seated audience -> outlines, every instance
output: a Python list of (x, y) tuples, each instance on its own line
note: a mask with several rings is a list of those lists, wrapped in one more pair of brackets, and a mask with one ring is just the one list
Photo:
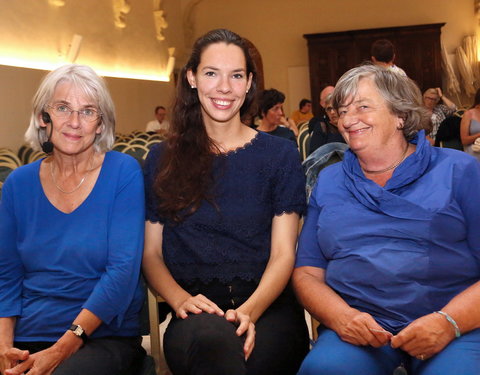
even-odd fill
[(374, 42), (371, 47), (371, 59), (374, 64), (382, 67), (404, 76), (407, 76), (404, 70), (394, 64), (395, 56), (395, 48), (392, 42), (387, 39), (379, 39)]
[(337, 142), (345, 143), (345, 140), (338, 130), (337, 126), (338, 120), (338, 114), (336, 110), (332, 105), (332, 95), (334, 87), (332, 86), (328, 86), (323, 90), (321, 91), (320, 98), (320, 105), (325, 112), (325, 115), (311, 119), (309, 123), (309, 130), (311, 135), (309, 147), (308, 156), (320, 147), (328, 143)]
[[(438, 129), (442, 121), (447, 117), (453, 114), (457, 108), (455, 104), (451, 100), (444, 96), (440, 88), (429, 88), (424, 92), (423, 97), (423, 102), (424, 106), (428, 111), (430, 115), (431, 119), (431, 130), (429, 134), (428, 134), (430, 142), (433, 144), (435, 140)], [(442, 100), (444, 104), (439, 104), (440, 100)]]
[(298, 127), (300, 123), (308, 121), (313, 117), (312, 108), (312, 104), (310, 100), (306, 99), (302, 99), (299, 104), (299, 109), (294, 111), (291, 116), (290, 119), (292, 119)]
[(81, 374), (124, 375), (137, 373), (145, 355), (139, 334), (139, 314), (144, 298), (144, 291), (139, 281), (143, 244), (144, 195), (142, 174), (138, 164), (132, 157), (110, 150), (114, 142), (115, 115), (113, 102), (103, 80), (90, 67), (72, 64), (61, 67), (48, 74), (42, 82), (33, 100), (33, 111), (25, 138), (35, 150), (43, 149), (47, 157), (14, 170), (3, 185), (0, 212), (0, 372), (5, 375), (30, 374), (49, 374), (62, 375)]
[(281, 92), (275, 89), (264, 90), (260, 95), (258, 101), (259, 111), (258, 115), (260, 119), (260, 123), (256, 129), (265, 133), (276, 136), (288, 139), (296, 143), (296, 137), (294, 132), (288, 128), (288, 123), (284, 120), (283, 104), (285, 100), (285, 95)]
[(166, 118), (166, 108), (162, 106), (157, 106), (155, 109), (155, 120), (153, 120), (147, 123), (146, 128), (146, 132), (155, 132), (161, 134), (165, 134), (168, 130), (170, 125), (168, 120)]
[(477, 90), (472, 108), (466, 111), (463, 115), (460, 126), (460, 135), (462, 143), (464, 147), (464, 151), (471, 155), (475, 157), (480, 161), (480, 145), (473, 147), (476, 140), (480, 138), (480, 89)]
[[(212, 375), (295, 375), (308, 349), (308, 336), (303, 310), (297, 303), (289, 282), (294, 262), (299, 216), (305, 208), (305, 182), (297, 149), (290, 141), (258, 132), (243, 123), (245, 118), (249, 118), (256, 95), (256, 69), (245, 40), (229, 30), (212, 30), (195, 41), (189, 61), (179, 74), (176, 100), (172, 114), (172, 128), (167, 140), (152, 149), (145, 164), (145, 177), (147, 200), (146, 240), (143, 267), (148, 282), (166, 301), (174, 312), (164, 336), (164, 349), (168, 366), (175, 375), (207, 374)], [(221, 97), (211, 99), (211, 93), (222, 93)]]
[(300, 237), (293, 283), (301, 303), (320, 323), (318, 339), (302, 364), (298, 375), (331, 374), (382, 375), (408, 371), (410, 375), (476, 374), (480, 366), (480, 230), (480, 196), (477, 191), (480, 184), (480, 165), (475, 159), (461, 151), (432, 147), (420, 129), (429, 116), (422, 106), (421, 94), (415, 83), (408, 78), (376, 66), (359, 66), (344, 74), (337, 83), (332, 101), (340, 116), (338, 125), (350, 148), (345, 152), (343, 161), (322, 170), (310, 199), (307, 215)]

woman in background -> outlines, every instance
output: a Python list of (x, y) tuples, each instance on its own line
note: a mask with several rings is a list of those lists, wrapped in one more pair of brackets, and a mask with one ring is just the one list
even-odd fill
[(471, 155), (475, 157), (480, 161), (480, 149), (475, 152), (472, 146), (476, 139), (480, 137), (480, 89), (477, 90), (472, 108), (465, 112), (462, 118), (460, 126), (460, 135), (462, 143), (464, 146), (464, 151)]
[[(439, 87), (435, 88), (430, 88), (425, 91), (423, 95), (423, 102), (424, 106), (430, 114), (431, 120), (431, 130), (428, 136), (432, 145), (433, 145), (435, 140), (438, 129), (443, 120), (447, 117), (453, 114), (456, 109), (456, 105), (451, 100), (444, 96), (441, 89)], [(439, 104), (441, 100), (444, 104)]]
[(144, 232), (144, 194), (141, 170), (135, 159), (117, 152), (109, 152), (114, 142), (115, 113), (113, 103), (104, 81), (89, 67), (80, 65), (66, 65), (48, 74), (42, 82), (33, 100), (33, 110), (26, 138), (34, 149), (43, 149), (47, 157), (14, 170), (3, 185), (0, 209), (0, 374), (15, 375), (27, 372), (32, 375), (67, 375), (78, 374), (125, 375), (137, 372), (145, 354), (139, 333), (139, 313), (145, 296), (139, 278)]
[[(285, 95), (281, 92), (275, 89), (263, 90), (259, 96), (259, 112), (260, 124), (256, 129), (265, 133), (276, 136), (288, 139), (296, 143), (296, 132), (298, 135), (298, 130), (294, 122), (291, 122), (285, 118), (283, 110), (283, 104), (285, 100)], [(295, 131), (290, 129), (291, 126)]]
[(231, 31), (220, 29), (211, 31), (197, 40), (190, 57), (180, 76), (169, 138), (151, 151), (145, 165), (145, 178), (147, 197), (146, 243), (143, 264), (144, 273), (150, 285), (165, 299), (175, 313), (164, 336), (164, 350), (168, 365), (174, 374), (242, 375), (295, 374), (302, 359), (308, 350), (308, 338), (303, 311), (296, 301), (289, 284), (294, 261), (299, 216), (305, 208), (304, 178), (297, 149), (292, 142), (257, 131), (241, 122), (250, 115), (256, 91), (256, 70), (243, 39)]

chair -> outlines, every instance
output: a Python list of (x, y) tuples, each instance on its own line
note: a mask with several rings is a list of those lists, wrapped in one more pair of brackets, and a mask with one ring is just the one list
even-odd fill
[(31, 163), (42, 158), (43, 158), (47, 156), (43, 151), (33, 151), (29, 156), (27, 162), (27, 164)]
[(159, 318), (159, 313), (158, 302), (165, 302), (162, 297), (149, 287), (148, 289), (147, 295), (148, 301), (149, 324), (150, 326), (150, 336), (151, 354), (155, 361), (155, 365), (156, 371), (158, 375), (165, 375), (170, 374), (163, 356), (163, 349), (161, 340), (159, 327), (160, 323)]
[(149, 151), (149, 150), (146, 146), (142, 145), (132, 145), (130, 144), (121, 151), (133, 157), (143, 166), (143, 163)]
[(0, 148), (0, 161), (9, 161), (13, 162), (16, 167), (17, 167), (23, 164), (22, 163), (17, 155), (11, 150), (6, 148), (2, 148), (1, 150)]
[(318, 332), (317, 330), (321, 323), (312, 316), (311, 317), (311, 321), (312, 337), (312, 341), (315, 342), (318, 338)]
[(297, 127), (299, 131), (299, 132), (306, 127), (307, 128), (308, 128), (309, 122), (310, 121), (302, 121), (304, 122), (300, 122), (297, 126)]
[(116, 142), (115, 142), (112, 148), (112, 150), (120, 152), (123, 152), (124, 149), (129, 146), (129, 143), (127, 142), (122, 141), (118, 141)]
[(308, 130), (308, 126), (304, 126), (299, 132), (297, 139), (298, 144), (301, 158), (302, 161), (306, 159), (309, 147), (310, 138), (310, 134)]

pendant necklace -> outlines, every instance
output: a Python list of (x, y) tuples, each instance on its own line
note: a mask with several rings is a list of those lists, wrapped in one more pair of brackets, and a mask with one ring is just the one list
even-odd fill
[(91, 157), (90, 167), (85, 173), (83, 177), (79, 183), (73, 190), (67, 191), (60, 187), (57, 183), (54, 176), (53, 161), (53, 159), (50, 165), (50, 173), (55, 187), (61, 192), (65, 194), (71, 194), (78, 190), (82, 185), (85, 181), (89, 173), (93, 168), (93, 158), (94, 152)]
[(375, 171), (373, 171), (365, 169), (362, 166), (361, 168), (364, 173), (373, 174), (381, 174), (397, 167), (405, 160), (407, 152), (409, 147), (409, 145), (408, 141), (405, 149), (402, 155), (399, 160), (393, 163), (393, 164), (386, 168), (381, 170)]

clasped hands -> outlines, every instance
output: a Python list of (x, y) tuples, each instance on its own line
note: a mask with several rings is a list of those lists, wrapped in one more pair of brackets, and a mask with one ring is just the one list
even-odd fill
[(361, 312), (352, 308), (353, 313), (350, 313), (346, 322), (333, 328), (343, 341), (356, 345), (366, 346), (369, 345), (377, 348), (389, 344), (395, 349), (398, 348), (406, 352), (411, 356), (423, 360), (430, 358), (439, 352), (455, 338), (455, 334), (450, 325), (443, 316), (434, 313), (423, 316), (415, 320), (402, 330), (398, 334), (394, 335), (380, 326), (370, 314)]
[(251, 354), (253, 350), (255, 342), (255, 325), (251, 320), (249, 315), (240, 311), (237, 309), (230, 309), (225, 312), (219, 308), (216, 304), (201, 294), (190, 296), (175, 309), (176, 317), (183, 319), (187, 318), (189, 313), (198, 314), (203, 312), (217, 315), (223, 317), (237, 327), (236, 333), (239, 337), (245, 334), (244, 350), (245, 360), (247, 360)]
[(22, 350), (15, 348), (10, 348), (0, 354), (1, 363), (0, 364), (0, 374), (5, 375), (23, 375), (27, 370), (29, 375), (50, 375), (64, 358), (55, 349), (51, 348), (46, 349), (30, 355), (27, 350)]

